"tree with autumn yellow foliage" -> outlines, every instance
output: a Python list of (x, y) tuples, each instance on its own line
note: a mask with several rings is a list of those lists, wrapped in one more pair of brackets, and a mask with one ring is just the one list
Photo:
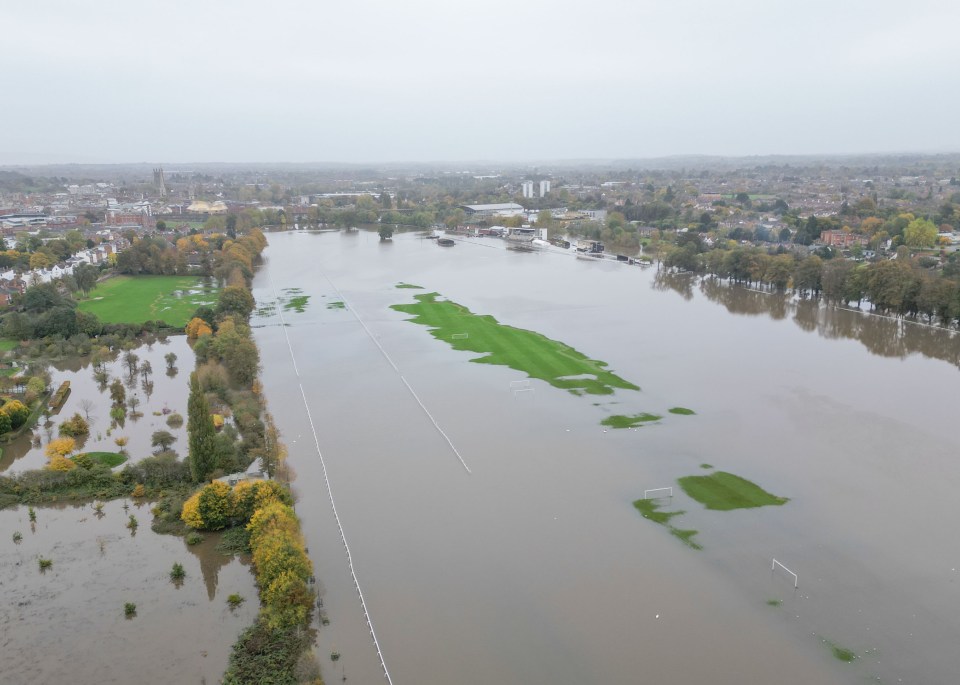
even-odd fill
[(76, 464), (72, 460), (60, 455), (54, 455), (48, 462), (45, 468), (49, 470), (65, 472), (76, 468)]
[(200, 318), (194, 316), (188, 323), (185, 328), (185, 331), (189, 339), (195, 340), (203, 336), (212, 335), (213, 331), (207, 322)]
[(76, 441), (72, 438), (58, 438), (50, 441), (45, 450), (47, 456), (51, 458), (58, 457), (65, 457), (71, 453), (76, 449)]

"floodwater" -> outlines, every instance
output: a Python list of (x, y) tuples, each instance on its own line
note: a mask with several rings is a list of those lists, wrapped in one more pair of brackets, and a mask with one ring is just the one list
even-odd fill
[[(166, 430), (178, 438), (171, 448), (183, 455), (187, 452), (186, 409), (188, 394), (189, 371), (193, 369), (195, 359), (186, 337), (178, 334), (141, 345), (133, 351), (139, 358), (140, 368), (148, 361), (152, 370), (146, 377), (141, 372), (131, 376), (123, 360), (123, 352), (116, 353), (115, 358), (104, 365), (110, 379), (107, 384), (97, 383), (89, 356), (68, 358), (51, 364), (48, 368), (52, 378), (51, 387), (55, 392), (63, 381), (70, 381), (71, 392), (63, 406), (46, 421), (42, 416), (34, 428), (3, 447), (0, 463), (0, 473), (42, 468), (48, 460), (44, 449), (51, 439), (58, 439), (58, 426), (76, 413), (89, 417), (90, 433), (85, 439), (77, 438), (78, 452), (102, 451), (117, 452), (116, 438), (123, 436), (130, 440), (124, 449), (134, 462), (153, 453), (151, 438), (154, 431)], [(127, 400), (135, 396), (139, 402), (136, 411), (142, 414), (140, 418), (131, 417), (130, 408), (122, 426), (114, 426), (110, 416), (111, 400), (108, 384), (118, 377), (124, 382)], [(180, 413), (185, 422), (178, 428), (167, 426), (167, 417), (174, 412)], [(176, 367), (168, 369), (164, 356), (171, 352), (177, 355)], [(88, 413), (82, 402), (86, 400), (94, 402)]]
[[(318, 651), (329, 683), (342, 673), (355, 682), (379, 682), (383, 675), (353, 584), (325, 485), (321, 454), (355, 569), (392, 683), (402, 684), (711, 682), (953, 684), (958, 670), (960, 556), (950, 508), (960, 483), (959, 440), (952, 426), (957, 393), (956, 343), (949, 332), (739, 289), (719, 291), (716, 283), (658, 277), (654, 270), (557, 254), (507, 252), (500, 241), (479, 239), (444, 250), (412, 233), (386, 243), (364, 233), (273, 233), (253, 292), (265, 314), (255, 320), (266, 394), (290, 451), (301, 515), (330, 624), (320, 630)], [(509, 368), (469, 363), (472, 353), (454, 351), (388, 306), (411, 301), (416, 290), (395, 289), (398, 282), (417, 284), (507, 324), (538, 331), (599, 360), (643, 390), (580, 398), (533, 380), (534, 392), (513, 394), (509, 384), (524, 377)], [(701, 474), (703, 462), (750, 479), (790, 502), (779, 508), (709, 512), (676, 489), (668, 508), (686, 510), (672, 524), (697, 530), (702, 551), (692, 551), (630, 506), (648, 488), (675, 485), (678, 477)], [(603, 430), (604, 416), (646, 411), (667, 415), (661, 423), (636, 430)], [(302, 313), (267, 306), (290, 287), (310, 297)], [(406, 381), (463, 458), (464, 466), (407, 387)], [(849, 665), (833, 657), (831, 643), (859, 656)], [(774, 557), (798, 575), (799, 589), (783, 571), (770, 572)], [(695, 409), (696, 417), (665, 414), (674, 405)], [(325, 306), (346, 301), (345, 311)]]
[[(256, 586), (247, 560), (225, 556), (214, 550), (218, 536), (209, 534), (199, 545), (188, 546), (181, 537), (154, 534), (150, 528), (150, 504), (119, 500), (107, 502), (100, 517), (91, 506), (36, 507), (36, 523), (30, 524), (27, 506), (0, 511), (3, 552), (0, 557), (0, 651), (3, 655), (2, 683), (13, 685), (44, 683), (137, 683), (150, 684), (218, 682), (227, 665), (231, 644), (254, 621), (258, 608)], [(182, 563), (186, 574), (181, 585), (174, 584), (168, 576), (174, 562)], [(237, 592), (247, 600), (233, 611), (227, 606), (226, 597)], [(123, 605), (128, 602), (136, 604), (136, 617), (126, 618)], [(130, 514), (140, 523), (134, 534), (126, 527)], [(51, 559), (52, 567), (40, 572), (38, 558)], [(22, 542), (12, 542), (14, 532), (21, 532)]]

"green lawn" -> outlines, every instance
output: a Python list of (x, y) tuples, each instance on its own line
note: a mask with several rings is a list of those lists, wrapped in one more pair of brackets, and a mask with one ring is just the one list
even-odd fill
[(619, 429), (636, 427), (646, 422), (651, 422), (660, 420), (662, 416), (654, 414), (645, 413), (641, 413), (636, 415), (614, 415), (607, 417), (601, 421), (601, 425), (607, 426)]
[(121, 464), (127, 460), (127, 457), (119, 453), (113, 452), (108, 452), (97, 451), (84, 453), (89, 457), (96, 462), (112, 468)]
[(16, 348), (19, 344), (19, 342), (15, 340), (0, 339), (0, 352), (4, 352), (12, 350)]
[(576, 394), (612, 394), (615, 388), (639, 390), (637, 386), (608, 371), (604, 362), (591, 359), (565, 344), (535, 332), (501, 324), (492, 316), (474, 314), (464, 307), (453, 302), (438, 299), (438, 293), (415, 295), (413, 304), (393, 305), (392, 309), (413, 315), (412, 322), (429, 327), (431, 335), (451, 345), (454, 349), (475, 352), (484, 355), (470, 360), (479, 363), (503, 365)]
[(101, 283), (92, 291), (89, 299), (80, 302), (78, 309), (95, 314), (103, 323), (125, 323), (138, 324), (150, 320), (161, 320), (172, 326), (179, 327), (185, 326), (196, 309), (201, 305), (214, 306), (217, 299), (218, 288), (207, 285), (199, 277), (185, 276), (118, 276)]
[(678, 483), (687, 495), (704, 505), (707, 509), (724, 511), (773, 505), (778, 506), (788, 502), (788, 498), (778, 497), (767, 492), (752, 482), (730, 473), (719, 471), (709, 475), (701, 476), (689, 476), (678, 479)]

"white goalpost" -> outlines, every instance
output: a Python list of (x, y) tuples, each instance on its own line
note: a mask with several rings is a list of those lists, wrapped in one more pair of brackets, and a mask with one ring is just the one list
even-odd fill
[(774, 572), (778, 566), (785, 572), (793, 577), (795, 582), (795, 590), (798, 586), (798, 578), (797, 574), (792, 571), (785, 566), (780, 562), (774, 558), (771, 565), (771, 572)]
[[(664, 487), (649, 489), (645, 490), (643, 499), (648, 499), (673, 498), (673, 486), (668, 487)], [(651, 498), (650, 493), (666, 493), (664, 494), (659, 494), (652, 497)]]
[(468, 339), (470, 334), (466, 333), (455, 333), (451, 335), (451, 339), (456, 340), (464, 339)]

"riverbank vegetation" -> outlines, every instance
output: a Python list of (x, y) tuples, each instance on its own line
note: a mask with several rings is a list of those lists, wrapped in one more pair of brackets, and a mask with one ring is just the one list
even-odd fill
[(532, 331), (501, 324), (492, 316), (475, 314), (465, 307), (448, 300), (440, 300), (438, 292), (413, 296), (417, 303), (393, 305), (391, 309), (412, 315), (411, 322), (429, 327), (432, 336), (449, 344), (454, 349), (478, 353), (482, 356), (470, 360), (477, 363), (503, 365), (544, 381), (555, 387), (577, 394), (612, 394), (615, 389), (640, 390), (637, 386), (608, 371), (604, 362), (591, 359), (567, 345)]

